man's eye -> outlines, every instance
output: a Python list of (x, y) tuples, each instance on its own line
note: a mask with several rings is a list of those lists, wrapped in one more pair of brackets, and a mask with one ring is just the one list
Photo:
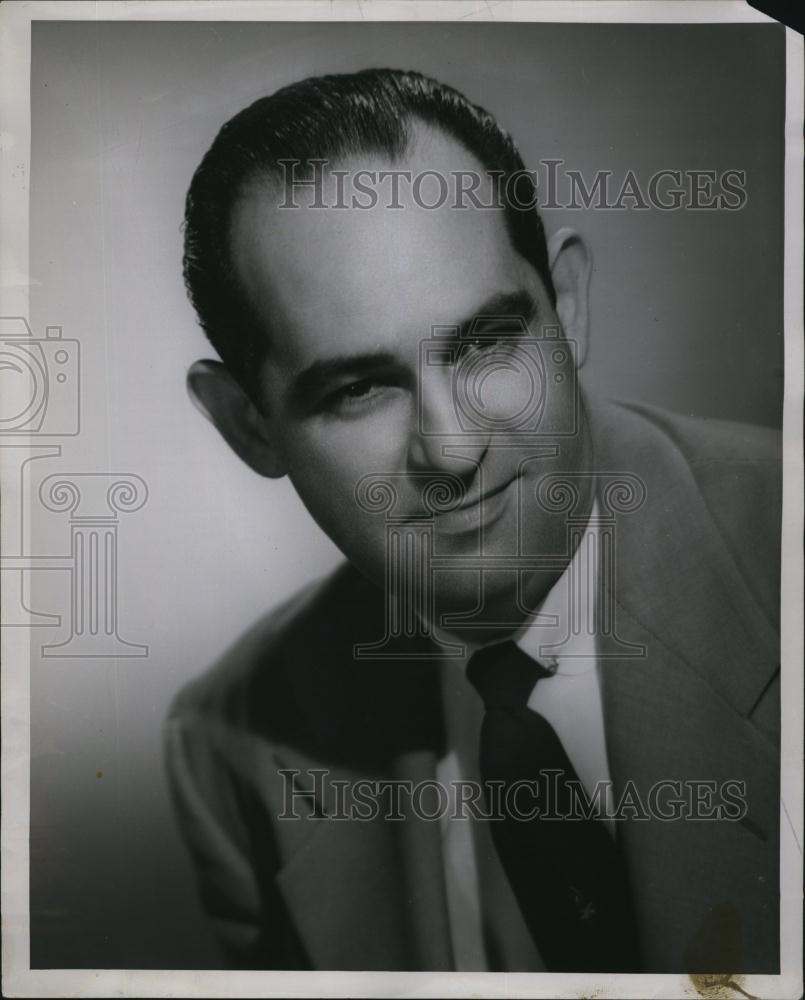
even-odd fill
[(348, 398), (358, 398), (369, 393), (373, 387), (373, 383), (367, 380), (355, 382), (341, 388), (336, 394)]
[(505, 350), (517, 341), (507, 330), (502, 332), (488, 335), (489, 336), (471, 338), (463, 342), (461, 354), (473, 354), (481, 352), (498, 351)]
[(489, 347), (490, 341), (482, 338), (469, 338), (462, 341), (457, 345), (459, 350), (459, 355), (463, 357), (468, 355), (472, 355)]
[(382, 393), (384, 386), (380, 380), (371, 378), (356, 381), (343, 386), (331, 393), (324, 401), (325, 408), (333, 411), (346, 410), (352, 407), (357, 407)]

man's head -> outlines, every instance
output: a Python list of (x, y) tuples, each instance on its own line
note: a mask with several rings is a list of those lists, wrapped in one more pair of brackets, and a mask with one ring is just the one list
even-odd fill
[[(501, 174), (503, 194), (513, 201), (505, 215), (513, 245), (536, 269), (552, 298), (553, 294), (543, 228), (537, 211), (534, 185), (511, 138), (498, 126), (493, 117), (452, 88), (414, 72), (369, 70), (357, 73), (309, 78), (254, 102), (224, 125), (193, 176), (186, 203), (184, 272), (187, 288), (205, 332), (231, 371), (250, 387), (266, 343), (265, 332), (253, 323), (231, 262), (230, 227), (233, 208), (247, 186), (256, 181), (287, 176), (294, 161), (301, 166), (324, 159), (334, 165), (348, 158), (372, 156), (398, 165), (409, 147), (416, 126), (424, 124), (443, 132), (471, 152), (486, 170)], [(515, 206), (534, 205), (529, 212)], [(510, 186), (504, 183), (510, 176), (516, 179)]]
[[(486, 114), (452, 89), (414, 73), (383, 71), (309, 79), (255, 103), (225, 125), (194, 176), (187, 199), (185, 278), (200, 321), (226, 366), (203, 362), (190, 369), (190, 392), (237, 452), (263, 476), (289, 476), (315, 519), (359, 568), (381, 581), (386, 561), (384, 515), (374, 514), (355, 497), (365, 476), (375, 474), (395, 483), (397, 517), (422, 513), (423, 489), (441, 477), (459, 485), (458, 509), (436, 515), (434, 530), (439, 553), (461, 556), (483, 551), (498, 555), (560, 552), (564, 525), (549, 516), (523, 516), (523, 507), (542, 473), (579, 468), (586, 456), (586, 440), (572, 375), (539, 346), (546, 331), (563, 330), (582, 357), (586, 338), (589, 259), (576, 234), (562, 230), (548, 243), (537, 211), (534, 187), (510, 138)], [(367, 177), (382, 178), (384, 171), (405, 171), (405, 177), (442, 178), (437, 199), (423, 186), (400, 185), (392, 198), (355, 199)], [(473, 604), (478, 574), (447, 573), (440, 589), (453, 609)], [(423, 346), (435, 328), (456, 328), (438, 365)], [(512, 599), (511, 573), (486, 586), (489, 603)], [(310, 179), (317, 168), (330, 195), (321, 208), (321, 185), (288, 189), (289, 179)], [(472, 200), (460, 196), (467, 175), (479, 179)], [(521, 422), (531, 410), (542, 426)], [(470, 402), (469, 426), (461, 417)]]

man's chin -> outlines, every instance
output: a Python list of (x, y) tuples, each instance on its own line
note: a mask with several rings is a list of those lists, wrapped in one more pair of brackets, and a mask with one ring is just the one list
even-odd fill
[(477, 571), (453, 572), (439, 572), (435, 575), (434, 606), (438, 616), (465, 617), (479, 622), (494, 621), (504, 616), (507, 621), (515, 621), (518, 615), (517, 575), (515, 571), (486, 571), (483, 576)]
[(526, 577), (514, 570), (484, 571), (482, 583), (477, 572), (446, 572), (437, 574), (434, 597), (434, 624), (438, 628), (479, 644), (504, 636), (520, 627), (530, 613), (536, 610), (556, 581), (557, 571), (531, 573)]

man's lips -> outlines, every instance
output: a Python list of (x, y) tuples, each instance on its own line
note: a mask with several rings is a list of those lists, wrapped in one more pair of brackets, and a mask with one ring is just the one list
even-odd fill
[(482, 493), (464, 499), (463, 503), (454, 509), (436, 514), (434, 524), (438, 532), (446, 534), (459, 534), (465, 532), (476, 531), (481, 527), (488, 528), (501, 516), (508, 506), (516, 487), (517, 475), (512, 478)]
[(470, 509), (483, 503), (507, 489), (517, 476), (515, 476), (499, 485), (488, 490), (484, 494), (479, 494), (465, 498), (464, 502), (457, 507), (456, 510), (465, 510)]

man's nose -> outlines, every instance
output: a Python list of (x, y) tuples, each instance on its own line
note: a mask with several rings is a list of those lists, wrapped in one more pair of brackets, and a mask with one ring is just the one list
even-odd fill
[(409, 464), (413, 470), (450, 471), (464, 478), (479, 464), (488, 447), (488, 432), (461, 419), (458, 411), (454, 377), (449, 369), (443, 369), (438, 376), (424, 380), (419, 389), (419, 403), (411, 432), (409, 447)]

